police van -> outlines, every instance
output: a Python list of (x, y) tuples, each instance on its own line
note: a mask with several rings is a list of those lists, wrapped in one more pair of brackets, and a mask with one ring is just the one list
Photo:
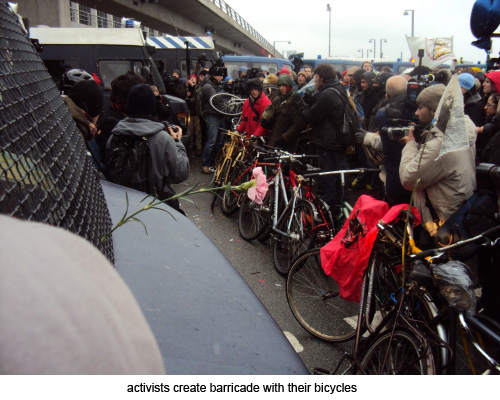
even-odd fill
[(251, 68), (254, 67), (267, 67), (269, 71), (269, 74), (273, 74), (277, 75), (281, 69), (287, 69), (292, 72), (294, 66), (289, 60), (277, 58), (272, 58), (256, 56), (234, 56), (224, 55), (222, 59), (227, 70), (227, 74), (237, 80), (239, 76), (238, 74), (241, 67)]
[(318, 58), (316, 59), (304, 59), (302, 68), (309, 67), (314, 71), (315, 67), (323, 63), (331, 64), (334, 67), (335, 71), (341, 73), (346, 70), (350, 68), (355, 66), (361, 68), (362, 61), (345, 59), (333, 59), (329, 58), (325, 59)]
[[(69, 28), (35, 27), (30, 29), (30, 38), (38, 40), (42, 48), (40, 56), (57, 86), (60, 88), (61, 78), (65, 71), (72, 69), (82, 69), (91, 74), (95, 74), (101, 82), (104, 94), (104, 109), (109, 105), (109, 96), (113, 79), (130, 71), (143, 76), (148, 83), (158, 87), (161, 94), (165, 95), (165, 89), (162, 78), (153, 61), (151, 55), (154, 51), (153, 47), (148, 46), (140, 28)], [(172, 96), (168, 96), (172, 108), (179, 118), (180, 125), (187, 126), (189, 115), (187, 105), (184, 100)]]

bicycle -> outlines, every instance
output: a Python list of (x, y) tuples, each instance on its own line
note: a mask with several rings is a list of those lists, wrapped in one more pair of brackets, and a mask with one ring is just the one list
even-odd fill
[[(467, 287), (458, 285), (446, 300), (436, 294), (436, 289), (449, 286), (448, 276), (449, 272), (456, 273), (456, 265), (439, 264), (439, 260), (445, 253), (481, 240), (485, 241), (486, 245), (494, 245), (499, 239), (492, 241), (488, 237), (500, 234), (500, 225), (470, 239), (462, 241), (444, 248), (426, 250), (409, 255), (410, 264), (418, 260), (428, 259), (431, 266), (438, 262), (441, 272), (436, 267), (431, 272), (441, 280), (432, 279), (428, 269), (416, 268), (415, 263), (410, 273), (412, 279), (404, 289), (395, 294), (393, 306), (366, 341), (360, 342), (361, 323), (358, 323), (354, 349), (351, 355), (352, 364), (347, 371), (365, 374), (408, 374), (412, 372), (420, 374), (455, 373), (457, 326), (464, 330), (467, 339), (485, 360), (488, 365), (485, 372), (500, 372), (500, 363), (486, 351), (475, 338), (473, 332), (479, 332), (498, 349), (500, 345), (500, 326), (494, 323), (489, 326), (482, 321), (483, 317), (469, 315), (463, 307), (463, 299), (467, 296), (470, 301), (475, 295), (471, 289), (472, 283)], [(363, 301), (360, 310), (366, 309), (366, 305), (370, 300), (370, 290), (365, 287)], [(381, 222), (379, 226), (380, 232), (387, 234), (388, 226)], [(465, 355), (473, 368), (469, 349), (465, 343)], [(442, 322), (451, 316), (451, 322), (447, 329)], [(491, 329), (491, 325), (496, 326), (496, 332)], [(342, 359), (335, 372), (339, 369)], [(438, 305), (441, 311), (437, 313)]]
[(239, 116), (242, 114), (243, 104), (245, 100), (235, 95), (228, 93), (217, 93), (210, 97), (209, 103), (213, 109), (226, 116)]
[[(358, 303), (343, 299), (340, 295), (340, 288), (336, 281), (324, 272), (321, 261), (319, 248), (311, 250), (301, 255), (294, 261), (289, 274), (286, 288), (287, 300), (293, 315), (306, 331), (323, 340), (331, 342), (344, 342), (353, 339), (356, 335), (358, 321), (363, 321), (363, 331), (370, 329), (370, 324), (375, 314), (375, 299), (378, 303), (379, 311), (383, 311), (387, 306), (387, 299), (392, 291), (398, 289), (400, 280), (398, 268), (401, 264), (401, 251), (397, 249), (391, 241), (386, 240), (385, 236), (380, 236), (375, 242), (374, 249), (379, 258), (372, 257), (365, 271), (370, 271), (374, 281), (377, 276), (377, 297), (370, 297), (369, 302), (371, 309), (364, 310), (362, 302)], [(387, 289), (381, 282), (391, 282), (391, 289)], [(361, 317), (359, 310), (363, 310)]]

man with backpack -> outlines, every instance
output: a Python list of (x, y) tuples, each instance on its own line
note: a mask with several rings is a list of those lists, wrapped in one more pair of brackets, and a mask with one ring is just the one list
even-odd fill
[[(110, 181), (157, 196), (162, 201), (176, 194), (171, 185), (180, 183), (188, 178), (190, 169), (189, 162), (184, 146), (181, 141), (182, 131), (179, 127), (170, 125), (166, 126), (151, 116), (155, 112), (156, 103), (154, 93), (148, 84), (141, 84), (132, 87), (128, 95), (126, 109), (128, 117), (120, 121), (113, 130), (107, 145), (107, 156)], [(171, 200), (166, 203), (181, 212), (178, 200)]]
[[(319, 158), (319, 166), (323, 171), (342, 170), (348, 167), (345, 151), (350, 139), (343, 134), (345, 106), (350, 106), (345, 88), (338, 80), (335, 70), (331, 64), (322, 63), (317, 66), (314, 71), (315, 80), (318, 91), (317, 98), (310, 108), (304, 107), (299, 97), (295, 96), (296, 104), (302, 104), (300, 113), (303, 119), (312, 126), (312, 142)], [(340, 187), (340, 181), (336, 175), (327, 175), (320, 178), (319, 185), (322, 199), (331, 207), (337, 207), (332, 210), (337, 210), (341, 200)]]

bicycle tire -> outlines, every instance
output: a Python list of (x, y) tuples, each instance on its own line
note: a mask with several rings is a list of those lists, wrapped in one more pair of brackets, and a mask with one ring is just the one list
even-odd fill
[(221, 114), (228, 116), (238, 116), (242, 114), (242, 111), (244, 99), (242, 99), (235, 95), (228, 93), (218, 93), (210, 97), (209, 102), (210, 106), (215, 110)]
[(360, 364), (363, 370), (358, 373), (365, 373), (371, 375), (429, 375), (435, 373), (434, 358), (429, 346), (426, 346), (424, 342), (413, 333), (404, 329), (396, 328), (393, 333), (392, 329), (383, 333), (368, 347), (361, 360)]
[[(224, 192), (221, 204), (221, 208), (222, 212), (225, 216), (230, 216), (234, 214), (238, 211), (238, 201), (241, 195), (241, 193), (229, 190)], [(235, 186), (245, 182), (250, 179), (250, 174), (248, 173), (242, 176), (245, 168), (239, 167), (230, 172), (230, 176), (227, 182)]]
[(250, 200), (246, 193), (242, 198), (239, 212), (238, 227), (240, 235), (245, 241), (252, 241), (261, 235), (269, 221), (268, 215), (269, 215), (271, 209), (270, 204), (273, 192), (271, 187), (261, 205), (260, 205)]
[[(289, 209), (285, 215), (278, 224), (277, 229), (290, 235), (290, 237), (282, 235), (278, 233), (274, 241), (273, 250), (273, 256), (274, 266), (277, 272), (283, 276), (287, 276), (289, 272), (292, 263), (298, 255), (304, 253), (312, 247), (314, 240), (314, 228), (316, 224), (314, 207), (307, 200), (299, 200), (296, 204), (294, 209)], [(288, 224), (290, 224), (290, 228), (288, 232)]]
[(344, 300), (339, 295), (339, 288), (334, 279), (324, 273), (320, 259), (320, 248), (315, 248), (301, 255), (293, 262), (288, 276), (286, 290), (288, 304), (294, 316), (301, 326), (313, 335), (323, 340), (331, 342), (345, 342), (355, 337), (359, 308), (359, 303)]

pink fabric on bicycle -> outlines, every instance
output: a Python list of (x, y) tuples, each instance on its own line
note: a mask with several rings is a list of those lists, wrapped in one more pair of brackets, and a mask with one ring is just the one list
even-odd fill
[[(388, 224), (399, 216), (401, 212), (408, 209), (407, 203), (390, 208), (386, 202), (376, 200), (369, 196), (362, 195), (357, 201), (350, 216), (338, 234), (326, 245), (320, 251), (322, 267), (327, 275), (332, 277), (338, 284), (341, 297), (346, 300), (359, 302), (360, 298), (362, 278), (364, 271), (368, 264), (370, 256), (378, 231), (376, 224), (381, 220)], [(359, 219), (367, 229), (368, 233), (363, 236), (359, 236), (357, 241), (347, 248), (342, 241), (348, 229), (350, 220), (357, 214)], [(414, 206), (411, 210), (415, 217), (413, 225), (418, 225), (420, 221), (420, 215)]]
[(249, 198), (257, 204), (262, 204), (265, 197), (268, 191), (268, 185), (266, 177), (262, 170), (262, 167), (257, 167), (253, 169), (252, 177), (256, 180), (256, 186), (249, 188), (247, 193)]

